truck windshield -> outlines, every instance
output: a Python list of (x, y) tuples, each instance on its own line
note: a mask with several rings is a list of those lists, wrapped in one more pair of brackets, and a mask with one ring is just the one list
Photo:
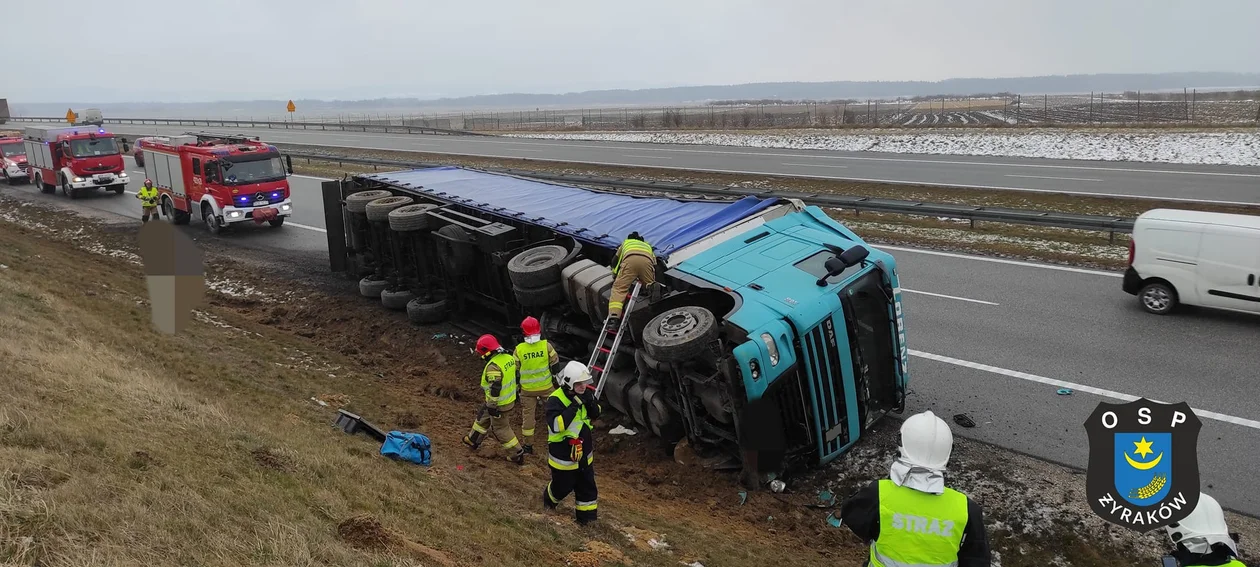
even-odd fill
[(76, 139), (70, 141), (71, 151), (74, 157), (78, 158), (100, 156), (115, 155), (119, 153), (119, 148), (114, 138), (97, 138), (95, 139)]
[(269, 157), (254, 157), (250, 159), (227, 159), (225, 165), (231, 164), (224, 169), (224, 184), (229, 185), (241, 185), (286, 179), (286, 172), (280, 157), (274, 155)]
[(893, 343), (893, 334), (890, 309), (891, 297), (883, 287), (882, 274), (879, 269), (872, 269), (841, 290), (840, 295), (849, 329), (855, 380), (858, 391), (859, 412), (862, 417), (864, 428), (878, 418), (880, 413), (896, 406), (898, 402), (898, 379), (895, 355), (898, 351)]
[(0, 144), (0, 155), (7, 157), (13, 157), (26, 155), (23, 143), (7, 143), (5, 144)]

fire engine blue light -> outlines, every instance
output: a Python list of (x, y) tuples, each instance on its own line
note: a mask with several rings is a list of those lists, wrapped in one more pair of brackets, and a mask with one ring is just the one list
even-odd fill
[(278, 198), (280, 197), (280, 193), (278, 192), (274, 192), (271, 194), (272, 198)]

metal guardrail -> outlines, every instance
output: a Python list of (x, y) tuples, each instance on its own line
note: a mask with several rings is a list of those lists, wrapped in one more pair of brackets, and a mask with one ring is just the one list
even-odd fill
[[(490, 136), (490, 134), (479, 133), (457, 130), (417, 126), (364, 124), (343, 122), (299, 122), (244, 120), (200, 119), (133, 118), (105, 118), (101, 121), (106, 124), (123, 124), (156, 125), (242, 127), (299, 130), (313, 130), (419, 134), (471, 136)], [(9, 122), (62, 123), (66, 122), (65, 117), (10, 117)]]
[[(557, 174), (510, 168), (475, 168), (485, 171), (549, 181), (666, 193), (676, 193), (737, 198), (749, 195), (797, 199), (807, 204), (826, 208), (849, 209), (859, 213), (864, 211), (969, 220), (973, 226), (978, 221), (1107, 232), (1113, 242), (1116, 233), (1131, 233), (1135, 219), (1131, 218), (951, 204), (818, 193), (754, 189), (706, 184), (683, 183), (572, 174)], [(412, 168), (445, 166), (450, 164), (388, 160), (306, 152), (283, 152), (293, 158), (364, 165)]]

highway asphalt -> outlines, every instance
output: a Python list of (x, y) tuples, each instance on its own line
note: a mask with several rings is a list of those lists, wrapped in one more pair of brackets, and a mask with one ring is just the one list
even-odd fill
[[(1260, 204), (1260, 168), (1241, 166), (1218, 166), (966, 156), (824, 151), (582, 141), (568, 141), (489, 137), (358, 133), (334, 131), (239, 128), (235, 129), (209, 128), (214, 131), (246, 132), (277, 143), (414, 151), (477, 156), (734, 173), (787, 175), (813, 178), (915, 183), (948, 186), (1136, 197), (1228, 203)], [(139, 125), (109, 125), (111, 131), (130, 135), (182, 133), (206, 128)]]
[[(1099, 402), (1120, 403), (1136, 397), (1191, 404), (1203, 421), (1198, 454), (1203, 490), (1214, 495), (1226, 507), (1260, 517), (1260, 496), (1244, 483), (1260, 465), (1260, 390), (1252, 382), (1260, 362), (1260, 318), (1192, 309), (1165, 318), (1142, 313), (1135, 298), (1120, 291), (1120, 274), (888, 246), (897, 259), (903, 287), (906, 325), (911, 351), (911, 392), (906, 415), (928, 409), (950, 422), (955, 434), (1079, 468), (1087, 466), (1088, 446), (1083, 423)], [(284, 228), (252, 227), (221, 236), (243, 247), (273, 249), (310, 256), (312, 262), (324, 262), (326, 246), (318, 178), (295, 176), (290, 180), (297, 209)], [(80, 200), (82, 206), (138, 218), (139, 209), (132, 195), (117, 196), (103, 192)], [(968, 414), (977, 427), (965, 428), (951, 422), (953, 414)], [(41, 195), (32, 186), (18, 187), (35, 199), (66, 199), (62, 195)], [(205, 228), (195, 220), (184, 229), (201, 239)], [(144, 177), (132, 164), (133, 185)], [(1070, 396), (1056, 393), (1063, 385), (1074, 389)]]

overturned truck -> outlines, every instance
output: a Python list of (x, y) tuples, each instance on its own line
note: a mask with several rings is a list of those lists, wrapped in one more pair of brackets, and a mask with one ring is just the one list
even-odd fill
[[(891, 255), (872, 248), (820, 209), (794, 200), (748, 196), (738, 200), (693, 200), (629, 195), (456, 167), (437, 167), (351, 177), (323, 183), (331, 269), (360, 277), (360, 292), (424, 325), (450, 318), (497, 334), (506, 346), (520, 339), (518, 324), (528, 314), (540, 319), (546, 336), (565, 359), (588, 360), (607, 313), (614, 250), (631, 231), (637, 231), (656, 249), (658, 284), (625, 314), (628, 329), (607, 374), (601, 399), (671, 446), (683, 440), (700, 454), (747, 472), (747, 438), (771, 436), (784, 451), (776, 470), (824, 464), (846, 451), (870, 425), (890, 411), (902, 412), (907, 384), (907, 350), (896, 264)], [(740, 416), (752, 406), (758, 407), (755, 423)]]

